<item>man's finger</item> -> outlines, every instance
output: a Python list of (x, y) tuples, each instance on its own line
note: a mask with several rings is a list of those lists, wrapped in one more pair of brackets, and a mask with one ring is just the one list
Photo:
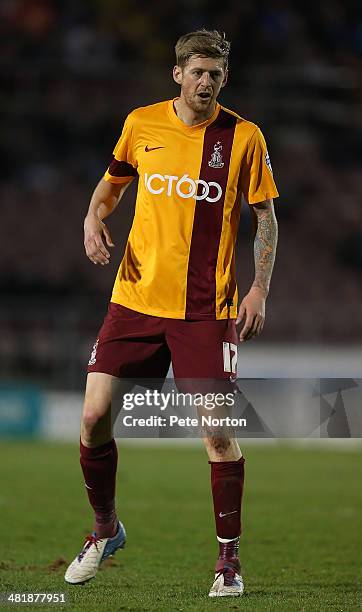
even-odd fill
[(256, 335), (257, 335), (258, 325), (259, 325), (260, 317), (259, 315), (255, 315), (252, 326), (244, 339), (246, 341), (250, 340), (251, 339)]
[(103, 225), (103, 234), (105, 238), (107, 246), (112, 247), (114, 247), (115, 246), (113, 242), (109, 231), (107, 227), (108, 226)]
[(262, 317), (258, 325), (257, 334), (258, 335), (260, 335), (263, 329), (264, 325), (265, 319)]
[[(88, 241), (86, 247), (86, 253), (89, 259), (94, 263), (98, 263), (102, 265), (108, 264), (109, 262), (109, 257), (107, 258), (100, 250), (98, 245), (95, 240), (94, 238), (92, 241)], [(105, 248), (102, 242), (103, 248), (104, 250)]]
[(99, 253), (98, 253), (93, 256), (93, 258), (94, 262), (102, 265), (106, 265), (109, 263), (109, 259), (106, 258), (106, 257)]
[(98, 250), (98, 254), (103, 256), (108, 259), (110, 258), (110, 254), (106, 247), (105, 246), (100, 236), (96, 236), (94, 240)]
[(98, 253), (103, 251), (105, 256), (107, 252), (108, 252), (101, 239), (98, 235), (93, 235), (95, 236), (90, 236), (85, 238), (84, 240), (84, 244), (87, 255), (94, 255)]
[(254, 336), (255, 332), (255, 324), (256, 316), (254, 316), (254, 318), (250, 327), (244, 337), (244, 341), (248, 341), (249, 340)]
[(245, 308), (243, 305), (241, 305), (239, 311), (236, 321), (236, 325), (238, 325), (243, 319), (244, 318), (246, 309)]
[(253, 325), (253, 321), (254, 317), (253, 315), (247, 315), (247, 317), (244, 325), (239, 337), (241, 342), (245, 340), (246, 340), (247, 337)]

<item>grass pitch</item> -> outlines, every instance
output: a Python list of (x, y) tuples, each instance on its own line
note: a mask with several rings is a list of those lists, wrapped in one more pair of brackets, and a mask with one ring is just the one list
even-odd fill
[(74, 445), (15, 443), (1, 443), (0, 452), (0, 591), (67, 592), (69, 604), (26, 608), (47, 610), (62, 609), (95, 611), (148, 610), (279, 610), (295, 611), (324, 610), (348, 611), (362, 610), (361, 568), (362, 564), (362, 485), (362, 452), (276, 447), (245, 447), (246, 475), (244, 514), (245, 534), (240, 548), (246, 591), (242, 598), (210, 599), (206, 596), (212, 580), (217, 549), (215, 538), (209, 484), (209, 468), (204, 451), (200, 448), (130, 447), (119, 444), (118, 509), (127, 529), (127, 548), (105, 563), (95, 579), (83, 586), (67, 586), (63, 580), (65, 565), (73, 559), (92, 523), (78, 461), (78, 448)]

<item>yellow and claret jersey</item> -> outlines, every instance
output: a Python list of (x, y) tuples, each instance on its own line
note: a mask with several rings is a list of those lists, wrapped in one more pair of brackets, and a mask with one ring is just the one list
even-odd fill
[(251, 205), (278, 195), (264, 138), (257, 126), (218, 104), (213, 115), (207, 121), (191, 127), (184, 124), (176, 115), (172, 99), (156, 104), (136, 109), (128, 115), (120, 138), (113, 152), (113, 158), (104, 176), (105, 180), (123, 184), (138, 176), (139, 180), (134, 220), (114, 285), (111, 301), (145, 314), (169, 318), (196, 320), (235, 318), (237, 314), (237, 294), (234, 251), (240, 214), (241, 196)]

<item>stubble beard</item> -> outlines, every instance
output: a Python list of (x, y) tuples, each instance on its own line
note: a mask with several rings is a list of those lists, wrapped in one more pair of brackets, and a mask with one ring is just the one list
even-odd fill
[(216, 100), (212, 96), (204, 102), (198, 99), (197, 94), (192, 95), (194, 96), (187, 96), (186, 100), (189, 107), (196, 113), (202, 115), (208, 114), (210, 112), (214, 110)]

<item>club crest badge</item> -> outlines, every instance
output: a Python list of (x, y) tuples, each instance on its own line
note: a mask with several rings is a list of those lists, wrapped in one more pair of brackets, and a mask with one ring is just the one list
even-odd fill
[(88, 365), (91, 366), (95, 364), (96, 362), (96, 358), (97, 350), (99, 342), (99, 338), (98, 338), (93, 346), (93, 347)]
[(222, 160), (222, 145), (220, 141), (218, 141), (214, 146), (214, 150), (208, 163), (208, 166), (214, 168), (220, 168), (224, 167), (224, 163)]

